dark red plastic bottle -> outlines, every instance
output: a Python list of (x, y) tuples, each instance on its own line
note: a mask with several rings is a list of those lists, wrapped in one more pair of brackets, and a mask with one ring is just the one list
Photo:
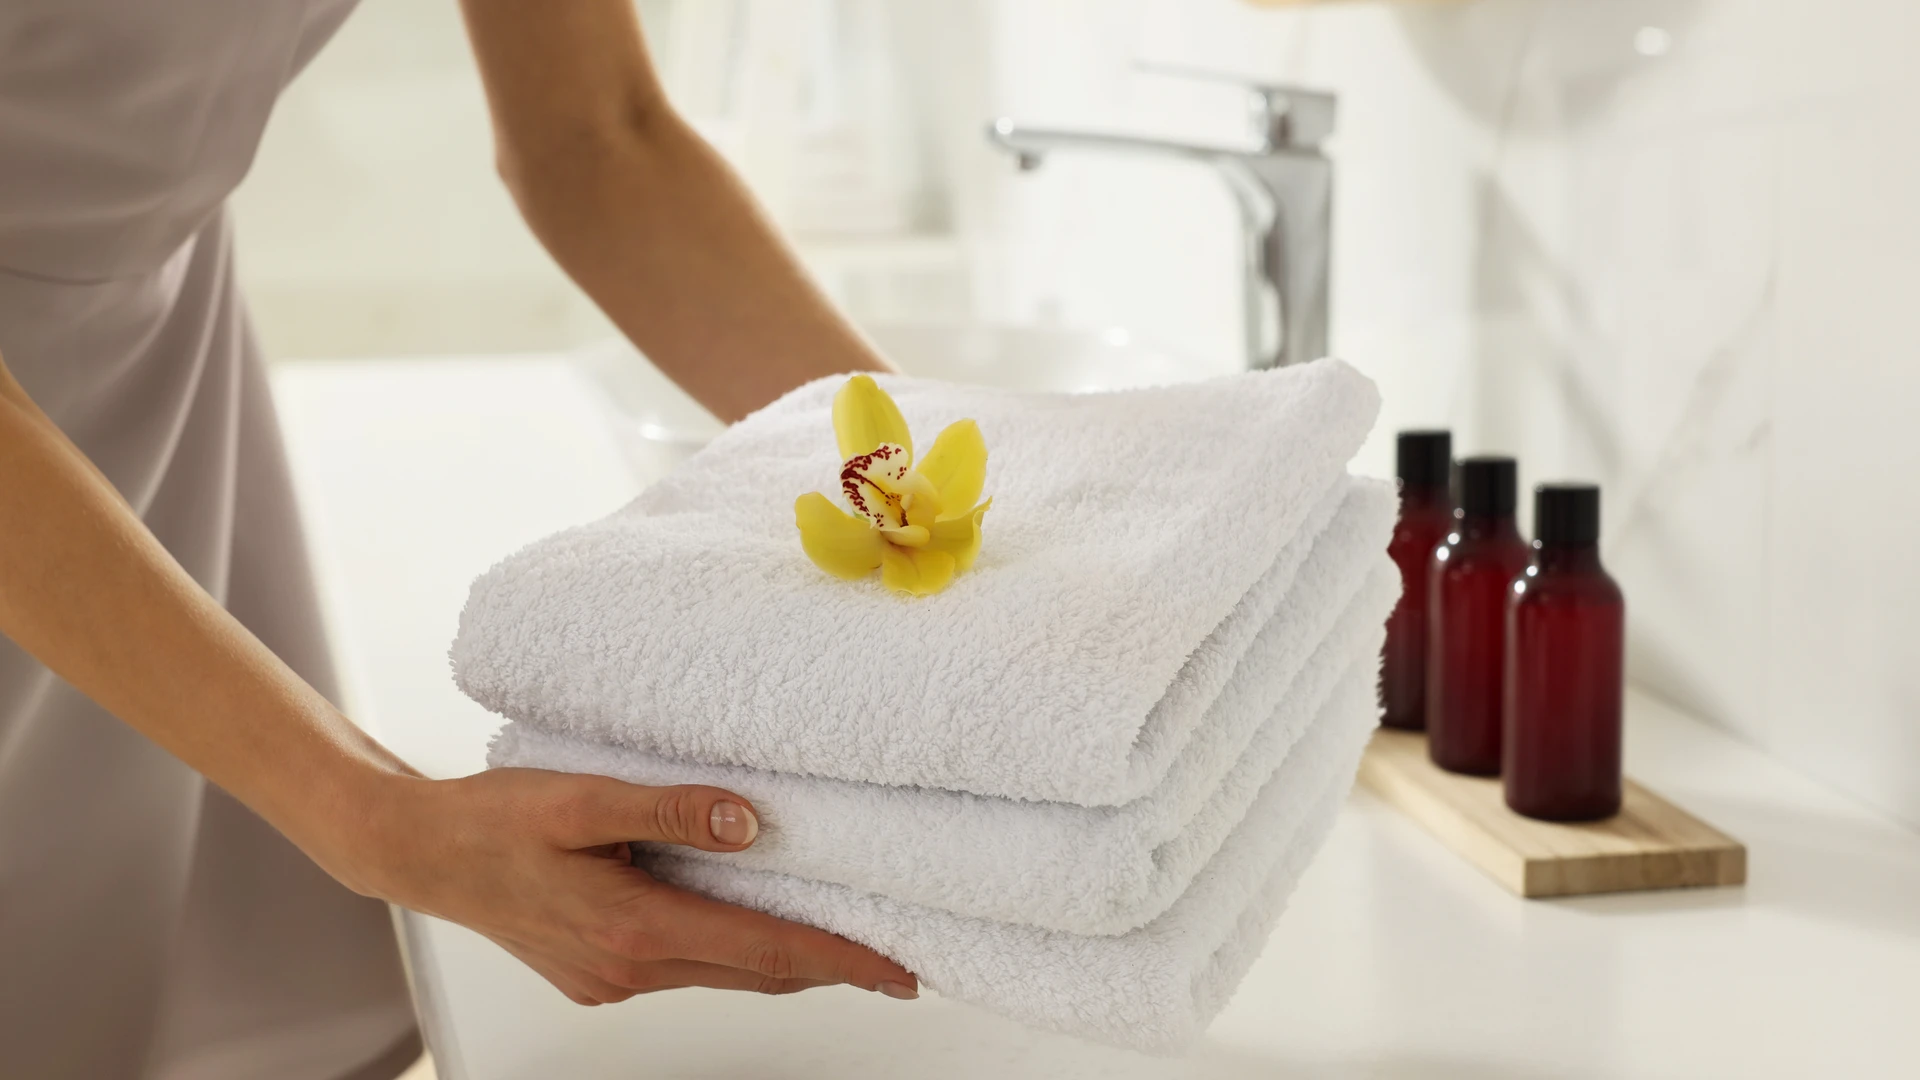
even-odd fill
[(1492, 776), (1501, 770), (1503, 671), (1505, 662), (1508, 597), (1512, 583), (1528, 566), (1530, 550), (1518, 531), (1514, 516), (1517, 494), (1517, 465), (1508, 457), (1463, 458), (1458, 470), (1460, 507), (1454, 530), (1433, 554), (1430, 576), (1427, 695), (1428, 748), (1434, 763), (1449, 771)]
[(1397, 442), (1397, 471), (1400, 483), (1400, 513), (1388, 550), (1401, 572), (1403, 589), (1387, 623), (1381, 678), (1382, 721), (1386, 726), (1417, 730), (1425, 725), (1428, 574), (1432, 552), (1452, 527), (1453, 511), (1449, 482), (1451, 462), (1451, 434), (1445, 431), (1409, 431), (1400, 433)]
[(1504, 794), (1507, 805), (1521, 815), (1555, 821), (1595, 820), (1613, 815), (1620, 808), (1622, 785), (1624, 602), (1620, 589), (1602, 566), (1599, 555), (1599, 491), (1590, 484), (1541, 485), (1536, 491), (1534, 558), (1524, 575), (1514, 582), (1508, 608), (1508, 655), (1505, 694)]

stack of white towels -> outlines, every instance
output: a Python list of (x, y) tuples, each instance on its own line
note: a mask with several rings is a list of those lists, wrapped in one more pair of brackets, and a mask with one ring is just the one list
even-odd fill
[(826, 576), (802, 555), (791, 508), (798, 493), (838, 490), (830, 403), (842, 379), (805, 385), (732, 428), (622, 511), (523, 549), (476, 581), (452, 651), (457, 682), (470, 696), (510, 719), (492, 746), (492, 764), (602, 773), (642, 784), (710, 783), (748, 797), (762, 817), (758, 842), (736, 855), (669, 847), (641, 853), (653, 874), (691, 889), (836, 932), (894, 958), (933, 989), (1034, 1025), (1153, 1051), (1177, 1051), (1200, 1035), (1252, 964), (1299, 875), (1330, 829), (1376, 719), (1377, 655), (1400, 579), (1384, 552), (1397, 506), (1391, 487), (1346, 473), (1378, 410), (1372, 383), (1332, 360), (1197, 384), (1107, 394), (1039, 395), (882, 377), (918, 439), (963, 416), (977, 419), (990, 451), (983, 547), (974, 566), (941, 593), (920, 599)]

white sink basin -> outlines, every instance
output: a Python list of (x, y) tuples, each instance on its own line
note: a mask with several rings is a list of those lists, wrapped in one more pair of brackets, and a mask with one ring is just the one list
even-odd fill
[[(864, 328), (880, 350), (909, 374), (951, 381), (1041, 391), (1081, 392), (1122, 389), (1187, 381), (1224, 373), (1135, 341), (1123, 330), (1089, 331), (1034, 327), (971, 325), (891, 324)], [(621, 339), (582, 352), (580, 362), (607, 393), (616, 428), (637, 470), (652, 477), (700, 447), (722, 429), (722, 425)]]

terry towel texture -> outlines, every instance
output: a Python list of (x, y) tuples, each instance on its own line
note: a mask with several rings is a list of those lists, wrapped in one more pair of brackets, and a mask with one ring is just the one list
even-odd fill
[(846, 780), (1094, 806), (1121, 806), (1155, 789), (1170, 770), (1238, 660), (1222, 655), (1182, 680), (1189, 658), (1247, 599), (1257, 603), (1231, 628), (1250, 642), (1274, 612), (1256, 605), (1285, 595), (1317, 509), (1327, 513), (1378, 408), (1373, 384), (1339, 361), (1149, 390), (1087, 395), (1032, 394), (881, 377), (922, 444), (953, 419), (976, 418), (990, 450), (986, 540), (975, 567), (938, 596), (904, 600), (873, 581), (835, 583), (800, 555), (791, 507), (799, 493), (838, 488), (830, 402), (842, 379), (811, 382), (734, 426), (619, 513), (534, 544), (483, 575), (474, 585), (452, 650), (456, 679), (482, 705), (537, 728), (688, 761)]
[[(1284, 598), (1257, 602), (1265, 625), (1227, 661), (1213, 648), (1213, 667), (1238, 662), (1159, 786), (1119, 808), (1026, 802), (962, 793), (821, 779), (733, 766), (700, 766), (510, 723), (495, 741), (489, 764), (599, 773), (643, 784), (707, 783), (740, 793), (761, 807), (763, 830), (753, 849), (735, 854), (688, 852), (689, 857), (824, 881), (965, 915), (1087, 934), (1120, 934), (1143, 925), (1166, 911), (1230, 831), (1344, 675), (1377, 665), (1384, 621), (1400, 589), (1399, 573), (1383, 551), (1397, 505), (1391, 487), (1360, 480), (1344, 487), (1340, 511), (1316, 538)], [(1207, 643), (1215, 645), (1248, 605), (1245, 601)]]
[(670, 856), (648, 855), (642, 862), (661, 878), (715, 897), (827, 929), (895, 958), (937, 991), (1034, 1025), (1155, 1052), (1176, 1052), (1194, 1040), (1221, 1008), (1259, 954), (1297, 879), (1329, 833), (1377, 719), (1377, 664), (1366, 664), (1347, 679), (1262, 790), (1250, 810), (1175, 905), (1147, 926), (1120, 936), (1084, 936), (964, 917), (827, 883)]

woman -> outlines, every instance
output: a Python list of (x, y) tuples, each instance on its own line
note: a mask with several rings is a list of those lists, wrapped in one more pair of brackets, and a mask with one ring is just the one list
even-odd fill
[[(0, 627), (0, 911), (0, 1072), (19, 1077), (381, 1078), (405, 1068), (419, 1049), (384, 901), (448, 918), (488, 935), (581, 1004), (617, 1001), (642, 991), (691, 985), (775, 992), (843, 982), (905, 998), (917, 992), (910, 972), (841, 938), (669, 889), (624, 862), (625, 841), (648, 838), (726, 852), (751, 844), (758, 826), (746, 800), (709, 788), (642, 789), (606, 779), (514, 770), (429, 782), (339, 714), (264, 374), (234, 282), (224, 198), (244, 173), (275, 96), (346, 16), (351, 0), (8, 0), (0, 11)], [(815, 375), (886, 366), (813, 288), (730, 172), (670, 109), (645, 56), (630, 0), (462, 0), (495, 123), (499, 168), (529, 224), (562, 266), (663, 369), (723, 418), (737, 418)]]

